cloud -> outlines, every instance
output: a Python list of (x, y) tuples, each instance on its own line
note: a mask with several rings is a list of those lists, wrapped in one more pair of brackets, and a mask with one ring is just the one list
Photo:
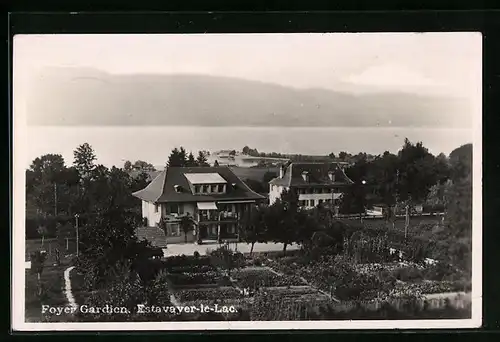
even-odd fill
[(404, 66), (387, 64), (370, 67), (358, 74), (353, 75), (344, 80), (345, 82), (358, 85), (369, 86), (373, 86), (395, 88), (402, 88), (406, 87), (411, 88), (430, 87), (434, 88), (439, 87), (443, 87), (444, 85), (413, 70)]

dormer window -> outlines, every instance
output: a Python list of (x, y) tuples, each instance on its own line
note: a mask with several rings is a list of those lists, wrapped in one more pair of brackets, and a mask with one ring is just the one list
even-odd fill
[(223, 193), (224, 191), (224, 186), (223, 184), (219, 184), (218, 186), (217, 184), (217, 189), (219, 193)]
[(201, 186), (200, 185), (196, 185), (194, 187), (195, 189), (195, 193), (200, 193), (201, 191)]
[(178, 185), (174, 185), (175, 192), (180, 193), (181, 191), (181, 187)]
[(236, 183), (232, 183), (232, 187), (235, 188), (237, 187), (237, 184)]
[(302, 177), (305, 182), (307, 182), (309, 178), (308, 172), (307, 171), (303, 171), (305, 172), (302, 172)]

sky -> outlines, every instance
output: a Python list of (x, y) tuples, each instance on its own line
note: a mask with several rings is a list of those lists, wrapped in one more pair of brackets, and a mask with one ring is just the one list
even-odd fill
[[(104, 138), (90, 128), (83, 127), (79, 134), (72, 134), (74, 128), (60, 127), (48, 134), (46, 128), (26, 127), (23, 100), (26, 76), (45, 67), (73, 67), (98, 69), (113, 74), (171, 74), (186, 73), (233, 77), (279, 84), (299, 88), (351, 89), (349, 91), (402, 90), (417, 93), (444, 93), (462, 96), (477, 104), (477, 112), (470, 115), (481, 115), (482, 62), (481, 33), (386, 33), (336, 34), (236, 34), (212, 35), (195, 34), (159, 35), (19, 35), (14, 37), (14, 100), (15, 134), (23, 151), (23, 165), (42, 153), (63, 153), (66, 159), (71, 158), (71, 151), (81, 139), (99, 145), (108, 157), (100, 159), (105, 164), (117, 163), (123, 159), (140, 158), (139, 152), (155, 146), (162, 146), (155, 156), (150, 151), (148, 157), (154, 163), (162, 162), (171, 146), (163, 142), (161, 133), (154, 142), (137, 139), (135, 143), (120, 144), (124, 133), (120, 128), (108, 129)], [(274, 133), (271, 139), (260, 138), (258, 145), (262, 151), (290, 152), (282, 149), (303, 149), (297, 153), (323, 154), (326, 150), (325, 143), (314, 139), (315, 133), (308, 132), (309, 141), (296, 140), (297, 134), (283, 133), (279, 141)], [(382, 153), (386, 150), (395, 152), (401, 144), (392, 137), (403, 133), (388, 134), (385, 130), (378, 138), (375, 132), (370, 133), (378, 144), (366, 144), (365, 152)], [(429, 137), (434, 152), (450, 152), (451, 147), (444, 134), (431, 130), (426, 133), (419, 133), (418, 137)], [(202, 141), (184, 136), (185, 146), (189, 149), (207, 146), (215, 148), (240, 148), (243, 146), (223, 146), (223, 142), (216, 143), (209, 137)], [(350, 141), (344, 133), (342, 140), (333, 142), (333, 152), (339, 149), (357, 153), (364, 148)], [(469, 132), (451, 133), (454, 144), (471, 142), (473, 134)], [(239, 143), (255, 147), (252, 141), (243, 141), (240, 137)], [(251, 138), (253, 133), (249, 131), (240, 135)]]
[(97, 68), (107, 72), (121, 74), (148, 73), (196, 73), (220, 76), (229, 76), (275, 83), (299, 88), (318, 87), (334, 89), (338, 83), (390, 87), (394, 88), (409, 87), (441, 88), (462, 94), (469, 94), (481, 85), (481, 35), (477, 33), (422, 33), (302, 34), (233, 34), (111, 35), (22, 35), (14, 37), (14, 63), (24, 72), (47, 66), (64, 66)]

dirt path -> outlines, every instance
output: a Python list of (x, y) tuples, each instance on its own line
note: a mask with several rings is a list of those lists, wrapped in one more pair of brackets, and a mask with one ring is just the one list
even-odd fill
[(65, 288), (64, 290), (66, 297), (67, 300), (72, 309), (76, 311), (78, 307), (72, 292), (70, 274), (73, 269), (74, 269), (74, 265), (66, 269), (64, 273)]

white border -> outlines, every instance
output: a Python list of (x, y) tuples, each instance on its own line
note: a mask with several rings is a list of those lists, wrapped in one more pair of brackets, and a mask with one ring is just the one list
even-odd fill
[[(23, 95), (20, 91), (19, 82), (23, 80), (22, 70), (18, 67), (20, 55), (16, 55), (15, 42), (21, 37), (15, 36), (13, 42), (13, 171), (13, 196), (12, 247), (13, 253), (12, 272), (12, 300), (11, 307), (12, 327), (13, 331), (90, 331), (94, 330), (107, 331), (135, 330), (139, 331), (236, 330), (304, 330), (377, 329), (436, 329), (459, 328), (479, 328), (482, 324), (482, 89), (477, 89), (477, 112), (473, 119), (473, 211), (472, 266), (472, 319), (454, 320), (363, 320), (356, 321), (344, 320), (322, 321), (254, 321), (192, 322), (157, 322), (101, 323), (25, 323), (25, 265), (24, 261), (25, 237), (24, 223), (25, 219), (25, 170), (24, 155), (26, 144), (31, 143), (26, 135), (26, 115), (22, 101)], [(468, 34), (477, 34), (481, 42), (479, 48), (482, 48), (482, 34), (477, 32), (472, 32)], [(482, 76), (482, 62), (478, 72)]]

